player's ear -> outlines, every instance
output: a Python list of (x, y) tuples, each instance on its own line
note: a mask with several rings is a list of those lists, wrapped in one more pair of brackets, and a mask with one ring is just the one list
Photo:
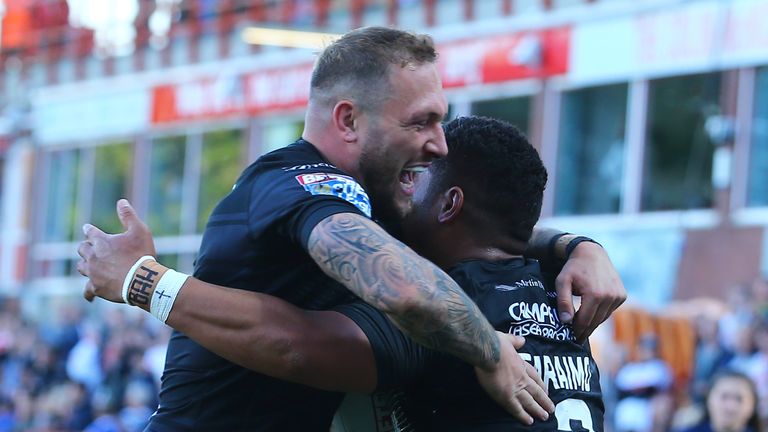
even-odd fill
[(336, 131), (341, 135), (345, 142), (353, 142), (357, 140), (357, 134), (356, 121), (357, 111), (353, 102), (348, 100), (342, 100), (337, 102), (332, 112), (332, 122)]
[(457, 219), (462, 210), (464, 203), (464, 197), (463, 190), (457, 186), (453, 186), (445, 192), (443, 194), (440, 205), (440, 209), (438, 215), (438, 221), (441, 223), (449, 223)]

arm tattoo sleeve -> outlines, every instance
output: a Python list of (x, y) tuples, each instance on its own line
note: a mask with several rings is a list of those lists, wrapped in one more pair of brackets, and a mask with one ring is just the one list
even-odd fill
[(386, 313), (394, 323), (420, 344), (452, 354), (478, 367), (493, 367), (500, 359), (499, 340), (493, 329), (476, 305), (451, 278), (432, 263), (418, 255), (402, 243), (393, 238), (377, 225), (364, 217), (349, 213), (341, 213), (329, 217), (320, 222), (311, 232), (309, 242), (309, 253), (324, 272), (341, 283), (365, 301)]

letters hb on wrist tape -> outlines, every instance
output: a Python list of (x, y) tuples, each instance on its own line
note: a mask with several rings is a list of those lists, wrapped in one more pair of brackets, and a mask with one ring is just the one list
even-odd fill
[(133, 304), (129, 299), (129, 289), (132, 283), (134, 283), (134, 277), (136, 273), (139, 269), (142, 264), (148, 261), (155, 261), (154, 257), (147, 255), (140, 258), (135, 262), (126, 275), (123, 283), (122, 292), (122, 299), (126, 304), (133, 305)]
[(189, 276), (165, 267), (158, 263), (150, 256), (144, 256), (137, 261), (126, 276), (123, 287), (123, 299), (127, 304), (139, 307), (149, 312), (161, 321), (166, 322), (181, 287)]

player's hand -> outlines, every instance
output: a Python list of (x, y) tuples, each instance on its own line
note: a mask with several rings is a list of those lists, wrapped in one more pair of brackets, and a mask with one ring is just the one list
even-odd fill
[(117, 215), (126, 232), (115, 234), (106, 234), (98, 228), (87, 223), (82, 227), (86, 239), (78, 245), (78, 253), (81, 258), (77, 265), (77, 270), (83, 275), (89, 278), (83, 294), (87, 301), (91, 301), (97, 296), (113, 302), (123, 302), (122, 295), (122, 287), (125, 277), (132, 266), (139, 258), (145, 255), (156, 256), (154, 244), (150, 231), (144, 222), (140, 220), (127, 200), (122, 199), (117, 202)]
[[(618, 274), (606, 252), (601, 246), (590, 242), (580, 242), (573, 251), (556, 279), (557, 301), (561, 322), (572, 323), (575, 336), (580, 343), (584, 342), (600, 324), (606, 320), (627, 298), (627, 294), (623, 284)], [(573, 295), (581, 296), (581, 303), (578, 311), (574, 315)]]
[(554, 405), (547, 395), (547, 390), (538, 373), (534, 367), (522, 359), (516, 350), (520, 348), (525, 343), (522, 337), (497, 332), (500, 341), (501, 359), (494, 371), (489, 371), (474, 367), (479, 382), (486, 392), (507, 411), (524, 424), (531, 425), (535, 419), (546, 420), (554, 410)]

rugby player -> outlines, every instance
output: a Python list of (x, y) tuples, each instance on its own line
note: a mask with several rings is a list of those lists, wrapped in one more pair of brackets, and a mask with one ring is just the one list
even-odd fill
[[(604, 411), (597, 367), (587, 343), (579, 343), (570, 325), (560, 321), (557, 312), (557, 291), (551, 274), (543, 274), (538, 261), (522, 257), (539, 216), (547, 174), (538, 154), (519, 130), (506, 122), (482, 117), (466, 117), (454, 120), (444, 126), (449, 156), (432, 164), (428, 172), (418, 178), (414, 198), (414, 206), (403, 222), (404, 239), (415, 250), (443, 268), (477, 304), (496, 330), (525, 338), (525, 344), (517, 350), (525, 360), (535, 367), (556, 406), (553, 416), (530, 426), (509, 415), (483, 393), (469, 366), (451, 357), (416, 344), (402, 334), (379, 312), (362, 302), (337, 308), (363, 329), (373, 350), (377, 367), (377, 388), (384, 389), (406, 387), (408, 397), (402, 407), (410, 426), (418, 431), (462, 431), (485, 432), (510, 431), (602, 431)], [(402, 429), (403, 416), (398, 417)]]
[[(544, 418), (552, 407), (507, 338), (499, 338), (475, 306), (449, 277), (387, 234), (372, 221), (367, 191), (373, 196), (373, 213), (381, 220), (392, 220), (410, 210), (414, 175), (446, 152), (440, 121), (445, 113), (445, 102), (434, 65), (434, 49), (429, 39), (382, 27), (353, 31), (323, 51), (314, 72), (303, 138), (292, 145), (262, 157), (242, 174), (233, 191), (214, 210), (204, 236), (193, 279), (167, 270), (129, 271), (141, 252), (154, 253), (150, 235), (141, 224), (132, 223), (126, 233), (112, 237), (87, 224), (86, 239), (80, 246), (79, 272), (92, 277), (87, 293), (152, 309), (165, 320), (196, 292), (214, 296), (199, 304), (199, 312), (217, 311), (224, 322), (236, 314), (243, 290), (261, 290), (308, 309), (327, 309), (354, 299), (355, 294), (384, 312), (419, 343), (446, 351), (476, 366), (476, 373), (495, 400), (521, 419)], [(253, 430), (326, 430), (341, 395), (289, 384), (247, 371), (203, 348), (186, 335), (176, 332), (171, 340), (158, 411), (149, 426), (150, 430), (248, 429)], [(569, 305), (572, 285), (585, 296), (575, 322), (586, 336), (626, 297), (606, 256), (595, 250), (578, 246), (586, 261), (569, 260), (560, 297)], [(288, 368), (299, 361), (282, 342), (261, 345), (262, 355), (253, 355), (250, 345), (238, 344), (240, 354), (268, 369), (270, 356), (286, 354)], [(131, 208), (122, 201), (118, 208), (123, 220), (133, 217)], [(249, 316), (266, 310), (245, 310), (240, 323), (247, 323)], [(130, 272), (129, 292), (122, 296), (123, 278)], [(242, 290), (213, 289), (205, 280)], [(161, 285), (150, 302), (147, 290)], [(223, 346), (243, 339), (220, 338)], [(291, 373), (274, 373), (278, 378), (291, 379)], [(234, 329), (225, 325), (223, 329), (211, 328), (212, 333)], [(596, 277), (581, 279), (586, 272)], [(269, 299), (261, 307), (271, 307)]]

